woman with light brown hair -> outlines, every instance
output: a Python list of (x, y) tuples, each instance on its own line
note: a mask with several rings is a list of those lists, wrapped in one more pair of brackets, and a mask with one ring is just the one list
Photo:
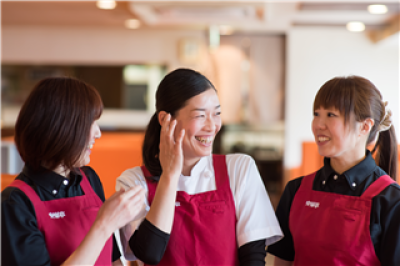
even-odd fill
[[(377, 88), (367, 79), (356, 76), (338, 77), (328, 81), (319, 89), (314, 102), (314, 118), (312, 124), (312, 129), (320, 156), (324, 156), (324, 166), (314, 173), (291, 181), (287, 184), (276, 211), (276, 214), (285, 237), (280, 241), (268, 247), (268, 252), (275, 255), (275, 265), (357, 265), (372, 266), (377, 265), (400, 266), (400, 187), (396, 182), (398, 164), (397, 143), (391, 119), (391, 113)], [(366, 148), (373, 146), (372, 153)], [(375, 160), (371, 155), (376, 151)]]
[(96, 121), (102, 113), (103, 105), (98, 92), (90, 84), (71, 78), (46, 78), (37, 84), (22, 107), (15, 126), (15, 143), (20, 154), (25, 163), (25, 167), (12, 184), (2, 191), (1, 222), (1, 265), (108, 265), (120, 263), (120, 254), (115, 241), (112, 236), (114, 232), (131, 220), (138, 212), (140, 203), (144, 197), (144, 192), (137, 188), (117, 192), (105, 201), (104, 192), (100, 179), (92, 168), (86, 166), (90, 160), (91, 149), (101, 133)]

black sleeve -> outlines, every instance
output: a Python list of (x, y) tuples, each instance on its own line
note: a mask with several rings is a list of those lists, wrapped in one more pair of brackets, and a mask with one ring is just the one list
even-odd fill
[(6, 266), (18, 266), (35, 265), (50, 266), (50, 257), (47, 250), (44, 236), (38, 228), (34, 207), (31, 202), (25, 194), (17, 188), (7, 187), (1, 194), (2, 201), (1, 208), (1, 265)]
[(293, 261), (295, 253), (293, 241), (291, 233), (289, 229), (289, 218), (291, 205), (296, 192), (300, 186), (302, 178), (297, 178), (297, 179), (290, 181), (286, 186), (278, 205), (276, 212), (276, 216), (279, 222), (282, 231), (284, 235), (283, 239), (269, 246), (268, 247), (267, 251), (273, 255), (287, 261)]
[(379, 239), (375, 248), (377, 255), (382, 265), (389, 266), (396, 266), (400, 265), (400, 192), (400, 188), (397, 184), (393, 184), (388, 187), (378, 196), (373, 199), (373, 202), (371, 216), (374, 212), (376, 217), (371, 217), (372, 219), (371, 225), (375, 224), (374, 219), (380, 224), (381, 234), (375, 234), (371, 230), (371, 236), (376, 235)]
[(265, 243), (266, 239), (261, 239), (263, 240), (254, 241), (247, 243), (240, 247), (238, 251), (239, 261), (240, 266), (265, 266), (266, 248)]
[(170, 235), (162, 231), (145, 219), (140, 225), (129, 240), (129, 244), (130, 248), (137, 258), (146, 264), (154, 265), (158, 264), (161, 260), (163, 256), (167, 246), (170, 236)]

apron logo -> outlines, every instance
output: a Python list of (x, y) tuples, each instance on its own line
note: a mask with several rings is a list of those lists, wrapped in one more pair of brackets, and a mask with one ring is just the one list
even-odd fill
[(65, 216), (65, 212), (63, 211), (59, 211), (61, 212), (49, 212), (49, 215), (51, 219), (58, 219), (66, 217)]
[(180, 202), (175, 202), (175, 206), (180, 206)]
[(305, 205), (312, 208), (316, 208), (315, 209), (319, 207), (320, 203), (318, 202), (308, 201), (307, 200)]

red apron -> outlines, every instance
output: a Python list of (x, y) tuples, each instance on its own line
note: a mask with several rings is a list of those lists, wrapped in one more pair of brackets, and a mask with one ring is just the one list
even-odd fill
[[(36, 192), (27, 184), (20, 180), (13, 181), (10, 186), (16, 187), (23, 191), (31, 201), (35, 209), (38, 227), (44, 236), (47, 248), (51, 261), (51, 265), (60, 265), (75, 251), (90, 229), (97, 215), (99, 209), (103, 203), (96, 193), (93, 190), (88, 180), (81, 169), (82, 177), (81, 186), (85, 195), (48, 201), (41, 201)], [(111, 265), (112, 257), (112, 236), (107, 242), (97, 260), (95, 265)]]
[(369, 186), (360, 197), (350, 196), (312, 190), (315, 173), (311, 175), (304, 177), (292, 203), (289, 220), (289, 226), (293, 239), (295, 252), (294, 265), (303, 265), (308, 266), (315, 265), (334, 266), (380, 266), (381, 264), (376, 255), (370, 234), (370, 218), (372, 198), (380, 193), (384, 189), (395, 181), (386, 175), (380, 177)]
[[(213, 155), (213, 163), (215, 175), (216, 186), (216, 190), (192, 195), (182, 191), (177, 191), (174, 220), (169, 242), (161, 262), (157, 265), (192, 266), (212, 266), (230, 266), (239, 265), (237, 248), (236, 233), (236, 222), (235, 207), (224, 155)], [(148, 198), (150, 206), (152, 204), (158, 182), (147, 181), (149, 193)], [(143, 165), (142, 170), (146, 177), (150, 177), (150, 174)]]

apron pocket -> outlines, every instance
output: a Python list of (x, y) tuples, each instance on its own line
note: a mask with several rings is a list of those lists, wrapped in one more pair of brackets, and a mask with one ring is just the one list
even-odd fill
[(219, 201), (205, 202), (198, 202), (200, 209), (202, 209), (215, 213), (224, 213), (226, 206), (226, 202), (223, 200)]

